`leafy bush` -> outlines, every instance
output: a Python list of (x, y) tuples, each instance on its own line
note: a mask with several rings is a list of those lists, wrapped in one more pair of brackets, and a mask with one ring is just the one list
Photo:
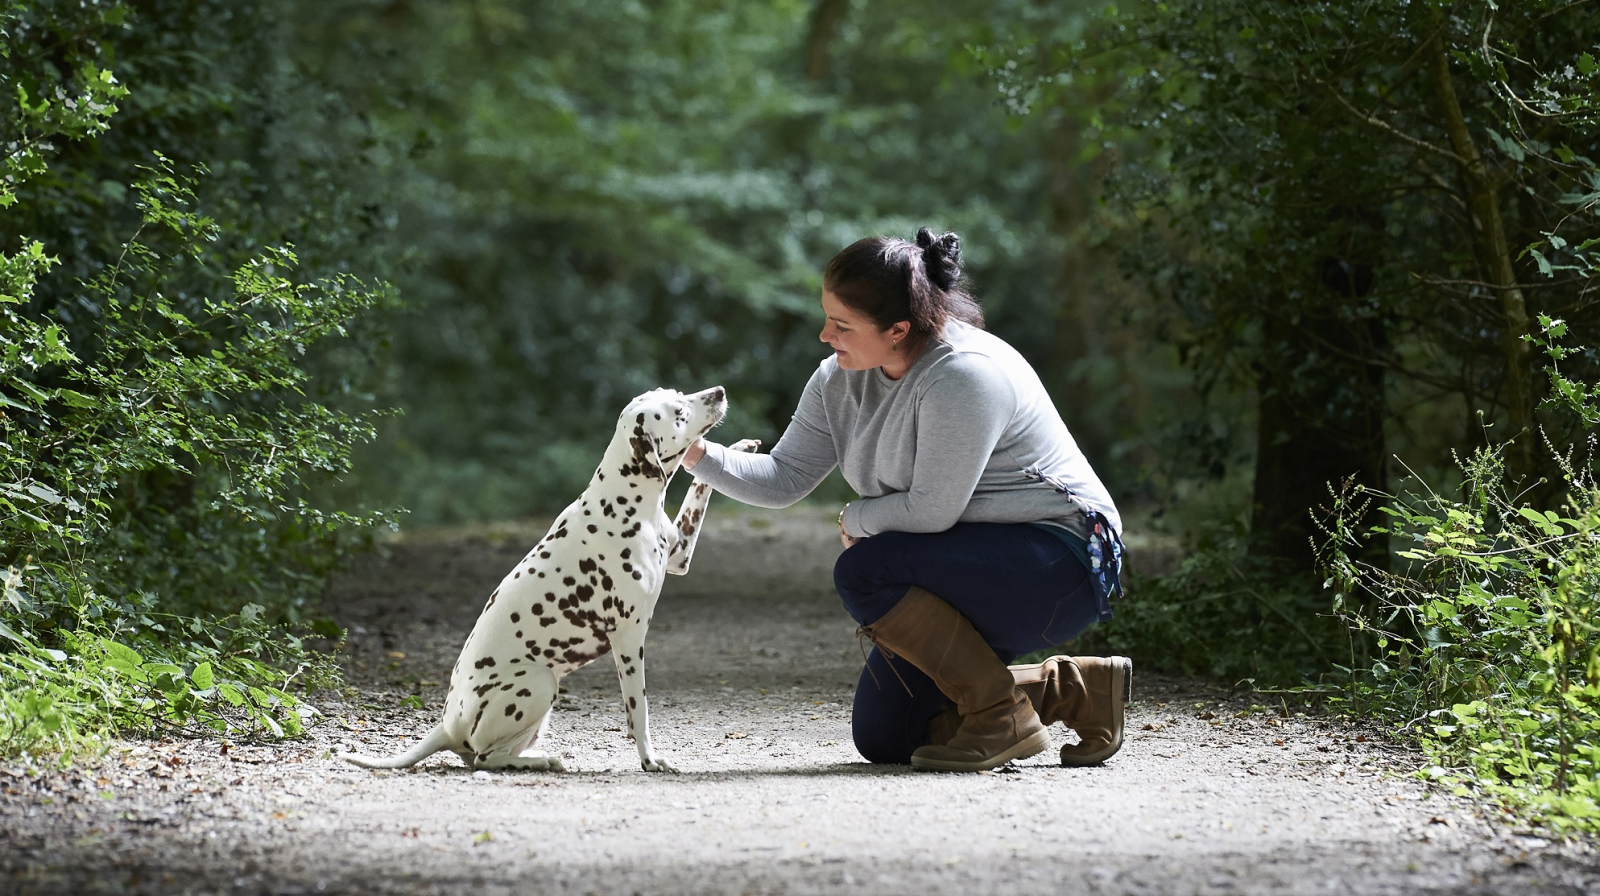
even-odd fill
[[(1352, 628), (1375, 639), (1376, 657), (1353, 682), (1356, 706), (1416, 732), (1435, 765), (1433, 775), (1557, 825), (1600, 829), (1600, 649), (1595, 639), (1600, 612), (1600, 487), (1588, 470), (1567, 460), (1569, 494), (1559, 511), (1540, 511), (1520, 503), (1506, 488), (1501, 449), (1481, 449), (1462, 462), (1465, 481), (1457, 498), (1429, 491), (1390, 498), (1382, 510), (1393, 522), (1381, 530), (1391, 536), (1410, 566), (1392, 573), (1350, 558), (1361, 538), (1338, 517), (1327, 559)], [(1358, 595), (1368, 602), (1363, 609), (1349, 601)]]
[[(281, 735), (298, 733), (313, 711), (289, 691), (335, 681), (335, 668), (273, 619), (295, 619), (297, 606), (348, 538), (385, 519), (319, 510), (304, 497), (309, 480), (345, 470), (351, 445), (371, 437), (370, 419), (341, 413), (308, 396), (307, 346), (344, 333), (348, 322), (384, 298), (386, 290), (340, 275), (305, 284), (292, 279), (297, 259), (288, 248), (268, 248), (235, 268), (220, 294), (194, 292), (191, 272), (223, 263), (214, 245), (223, 228), (198, 210), (192, 183), (157, 152), (131, 187), (142, 225), (104, 269), (79, 284), (74, 307), (95, 325), (76, 327), (76, 345), (55, 311), (34, 300), (36, 287), (56, 262), (38, 239), (0, 257), (0, 742), (0, 755), (54, 751), (69, 756), (109, 732), (163, 729)], [(0, 87), (16, 97), (0, 120), (11, 150), (0, 162), (0, 209), (17, 207), (21, 184), (46, 172), (53, 139), (80, 140), (103, 133), (125, 92), (110, 72), (86, 63), (45, 93), (28, 86), (52, 80), (0, 69)], [(0, 28), (24, 6), (0, 5)]]
[(1104, 637), (1109, 649), (1139, 658), (1142, 665), (1157, 670), (1202, 675), (1259, 687), (1301, 684), (1328, 671), (1343, 659), (1349, 643), (1344, 629), (1332, 615), (1329, 598), (1317, 580), (1288, 568), (1286, 563), (1249, 554), (1243, 533), (1230, 533), (1200, 542), (1172, 573), (1160, 577), (1136, 578), (1130, 584), (1131, 599), (1116, 605), (1116, 616), (1105, 628)]

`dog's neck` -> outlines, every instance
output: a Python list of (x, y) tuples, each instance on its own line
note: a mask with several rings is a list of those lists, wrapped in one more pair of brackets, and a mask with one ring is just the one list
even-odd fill
[[(591, 480), (589, 487), (591, 491), (620, 491), (636, 501), (651, 501), (659, 508), (664, 507), (667, 487), (681, 464), (682, 452), (665, 461), (647, 434), (642, 434), (631, 425), (618, 428)], [(625, 483), (631, 481), (637, 483), (637, 488), (629, 488)]]

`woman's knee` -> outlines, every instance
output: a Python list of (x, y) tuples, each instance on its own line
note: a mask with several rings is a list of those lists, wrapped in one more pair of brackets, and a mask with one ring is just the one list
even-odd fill
[(855, 747), (863, 758), (873, 764), (908, 764), (912, 753), (925, 738), (914, 738), (901, 726), (889, 725), (883, 717), (867, 717), (857, 714), (852, 721), (852, 735)]
[(898, 559), (900, 555), (898, 533), (884, 533), (863, 540), (841, 553), (834, 566), (834, 583), (849, 615), (866, 625), (882, 616), (904, 593), (911, 583)]
[(852, 709), (852, 738), (859, 753), (871, 763), (908, 764), (912, 752), (927, 742), (927, 720), (948, 704), (948, 700), (925, 674), (903, 659), (890, 660), (874, 648), (859, 677)]

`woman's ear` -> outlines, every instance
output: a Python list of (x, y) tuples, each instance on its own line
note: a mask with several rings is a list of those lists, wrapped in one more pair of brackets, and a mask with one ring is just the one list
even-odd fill
[(909, 335), (910, 325), (908, 321), (900, 321), (892, 325), (889, 330), (891, 338), (898, 341), (903, 340)]

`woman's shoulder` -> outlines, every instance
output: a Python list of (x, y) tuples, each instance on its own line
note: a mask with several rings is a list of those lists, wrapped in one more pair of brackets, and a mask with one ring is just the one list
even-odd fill
[(930, 352), (927, 381), (932, 383), (948, 379), (980, 379), (1009, 378), (1013, 366), (1021, 360), (1021, 356), (1012, 347), (997, 336), (966, 324), (953, 324), (948, 326), (942, 338)]

